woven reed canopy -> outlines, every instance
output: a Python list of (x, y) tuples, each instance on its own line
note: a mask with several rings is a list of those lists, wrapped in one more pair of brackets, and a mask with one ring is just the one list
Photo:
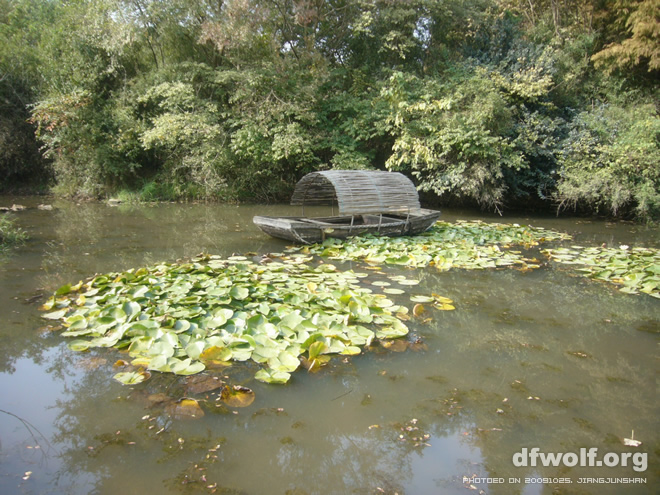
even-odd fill
[(296, 185), (291, 201), (292, 205), (306, 206), (313, 205), (338, 205), (339, 215), (373, 214), (388, 213), (407, 213), (418, 212), (420, 208), (418, 193), (413, 183), (405, 176), (396, 172), (357, 170), (331, 170), (310, 173), (302, 178)]

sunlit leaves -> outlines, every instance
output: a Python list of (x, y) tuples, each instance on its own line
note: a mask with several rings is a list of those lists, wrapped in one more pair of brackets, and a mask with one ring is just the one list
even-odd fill
[(237, 385), (231, 386), (225, 386), (221, 393), (221, 401), (231, 407), (246, 407), (252, 404), (255, 399), (255, 393), (249, 388)]
[(177, 419), (197, 419), (205, 415), (198, 402), (193, 399), (186, 398), (181, 400), (178, 402), (167, 405), (166, 410), (171, 416)]
[(631, 293), (645, 293), (660, 299), (660, 249), (623, 246), (616, 248), (571, 246), (570, 248), (547, 249), (543, 252), (555, 261), (563, 264), (576, 265), (578, 270), (588, 277), (593, 279), (617, 284), (622, 292)]
[[(72, 350), (85, 351), (94, 347), (114, 347), (125, 350), (134, 371), (119, 372), (114, 379), (129, 385), (140, 383), (152, 371), (190, 376), (206, 369), (224, 368), (238, 361), (252, 361), (260, 366), (254, 377), (267, 383), (286, 383), (300, 366), (314, 373), (329, 362), (333, 355), (349, 356), (359, 354), (376, 339), (395, 339), (407, 335), (408, 327), (402, 322), (413, 318), (419, 323), (430, 321), (432, 310), (449, 311), (455, 309), (452, 299), (424, 292), (418, 279), (400, 274), (387, 274), (377, 265), (400, 264), (410, 267), (434, 266), (441, 271), (453, 268), (484, 269), (511, 266), (531, 267), (520, 253), (506, 248), (515, 245), (533, 246), (543, 241), (565, 239), (567, 235), (527, 226), (462, 222), (454, 224), (441, 222), (424, 235), (400, 238), (361, 237), (344, 241), (328, 240), (325, 244), (290, 248), (287, 253), (270, 253), (266, 264), (256, 263), (244, 256), (220, 257), (203, 255), (186, 262), (174, 264), (164, 263), (148, 268), (96, 276), (83, 284), (65, 286), (43, 306), (46, 319), (61, 320), (65, 330), (62, 335), (76, 338), (68, 345)], [(371, 273), (338, 270), (332, 263), (312, 263), (314, 254), (334, 259), (366, 261)], [(414, 307), (412, 313), (396, 299), (405, 293)]]
[[(452, 268), (475, 269), (483, 269), (510, 266), (531, 267), (520, 252), (502, 248), (514, 245), (533, 246), (545, 241), (562, 240), (571, 237), (566, 234), (540, 228), (515, 224), (488, 223), (477, 221), (459, 221), (455, 223), (440, 222), (422, 235), (389, 239), (372, 236), (363, 236), (344, 241), (336, 239), (328, 239), (322, 244), (312, 246), (307, 248), (309, 252), (332, 259), (343, 260), (362, 260), (372, 264), (381, 263), (417, 267), (434, 266), (437, 270), (445, 271)], [(399, 285), (412, 286), (420, 282), (412, 279), (407, 280), (403, 277), (395, 280)], [(400, 288), (386, 288), (383, 292), (390, 294), (402, 293)], [(373, 285), (386, 285), (375, 281)]]
[(471, 198), (483, 205), (495, 206), (501, 204), (507, 187), (503, 179), (505, 169), (519, 170), (525, 166), (522, 156), (506, 135), (512, 133), (513, 112), (504, 95), (485, 69), (467, 70), (464, 77), (444, 78), (444, 85), (436, 78), (424, 78), (408, 73), (394, 72), (381, 94), (393, 108), (387, 122), (391, 124), (394, 141), (391, 154), (386, 164), (390, 170), (409, 170), (418, 178), (420, 190), (431, 191), (440, 196), (448, 193)]
[(134, 385), (142, 382), (149, 378), (149, 372), (140, 371), (135, 371), (133, 372), (120, 372), (114, 375), (114, 379), (120, 383), (124, 385)]
[(659, 46), (660, 34), (657, 28), (657, 21), (659, 13), (658, 3), (653, 0), (642, 0), (635, 2), (618, 1), (614, 3), (617, 18), (617, 22), (613, 23), (615, 29), (620, 29), (625, 26), (626, 38), (619, 42), (611, 43), (605, 46), (602, 50), (591, 57), (596, 67), (604, 67), (609, 74), (618, 68), (627, 70), (640, 66), (651, 73), (660, 69), (660, 50)]
[(261, 369), (255, 374), (255, 378), (266, 383), (277, 384), (282, 384), (287, 382), (290, 378), (290, 373), (281, 371), (277, 371), (269, 369)]
[(645, 102), (641, 100), (633, 104), (604, 103), (593, 105), (576, 115), (571, 123), (569, 132), (562, 145), (559, 161), (562, 170), (561, 177), (557, 184), (557, 198), (563, 206), (587, 205), (602, 212), (608, 211), (616, 216), (633, 210), (638, 219), (653, 219), (660, 211), (660, 149), (657, 138), (660, 132), (660, 118), (657, 111), (655, 98)]
[[(252, 360), (263, 367), (254, 377), (268, 383), (285, 383), (301, 364), (300, 356), (306, 352), (312, 371), (327, 362), (332, 354), (353, 355), (361, 353), (360, 346), (369, 345), (376, 334), (387, 338), (402, 337), (409, 330), (389, 309), (402, 310), (382, 294), (375, 294), (358, 283), (365, 274), (337, 270), (332, 264), (307, 265), (312, 257), (282, 255), (279, 262), (275, 253), (271, 253), (271, 263), (257, 264), (242, 256), (232, 256), (226, 260), (213, 256), (201, 256), (187, 263), (167, 264), (99, 276), (77, 286), (66, 285), (47, 303), (45, 319), (62, 320), (66, 330), (61, 335), (78, 338), (69, 345), (74, 350), (83, 351), (93, 347), (114, 347), (126, 349), (132, 366), (154, 371), (186, 375), (196, 374), (207, 368), (222, 368), (234, 361)], [(123, 384), (138, 384), (148, 376), (133, 372), (122, 372), (114, 377)], [(402, 284), (419, 282), (402, 277), (396, 281)]]

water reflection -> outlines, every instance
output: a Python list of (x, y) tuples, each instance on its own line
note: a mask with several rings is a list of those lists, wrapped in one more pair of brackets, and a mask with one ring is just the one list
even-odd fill
[[(514, 477), (645, 476), (647, 485), (626, 487), (626, 493), (653, 493), (660, 479), (658, 450), (657, 353), (658, 301), (648, 297), (627, 295), (554, 266), (524, 273), (514, 270), (436, 273), (432, 269), (403, 272), (422, 281), (411, 293), (437, 293), (455, 300), (455, 312), (430, 312), (431, 322), (410, 321), (411, 328), (426, 346), (398, 353), (379, 349), (345, 360), (337, 359), (319, 374), (296, 373), (290, 384), (280, 387), (253, 382), (250, 371), (237, 366), (220, 374), (255, 390), (256, 402), (243, 410), (222, 406), (215, 391), (192, 395), (201, 402), (206, 416), (196, 421), (173, 420), (151, 395), (161, 393), (176, 399), (189, 395), (182, 378), (156, 374), (142, 385), (126, 388), (111, 380), (119, 353), (108, 349), (85, 354), (71, 353), (58, 335), (42, 331), (34, 296), (99, 272), (115, 271), (191, 256), (203, 251), (219, 254), (281, 251), (286, 244), (263, 236), (249, 221), (261, 207), (183, 205), (113, 208), (97, 204), (56, 203), (54, 211), (28, 210), (20, 218), (33, 240), (7, 264), (0, 266), (0, 337), (4, 341), (0, 358), (0, 408), (26, 420), (38, 429), (41, 448), (21, 422), (5, 414), (0, 422), (0, 493), (113, 494), (118, 492), (292, 494), (399, 493), (467, 493), (463, 477)], [(643, 474), (624, 468), (513, 467), (512, 456), (523, 447), (538, 447), (545, 452), (574, 452), (583, 447), (621, 453), (631, 450), (620, 443), (633, 429), (643, 445), (635, 451), (649, 454), (649, 469)], [(657, 243), (657, 233), (642, 227), (573, 222), (548, 218), (530, 222), (577, 234), (579, 243)], [(577, 485), (476, 484), (476, 489), (494, 493), (573, 493)], [(586, 485), (578, 487), (585, 493), (621, 493), (621, 485)]]
[(251, 223), (251, 215), (235, 206), (217, 205), (213, 207), (198, 205), (120, 206), (113, 209), (99, 203), (82, 207), (67, 206), (56, 210), (55, 215), (57, 243), (51, 243), (44, 259), (44, 268), (49, 274), (61, 267), (63, 258), (80, 257), (76, 269), (80, 276), (87, 277), (90, 273), (114, 271), (192, 256), (204, 252), (226, 255), (236, 252), (256, 251), (261, 252), (268, 249), (272, 242), (261, 235)]

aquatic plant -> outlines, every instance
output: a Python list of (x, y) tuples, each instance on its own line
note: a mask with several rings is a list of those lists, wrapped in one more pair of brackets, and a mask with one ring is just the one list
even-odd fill
[[(531, 269), (541, 266), (510, 247), (519, 246), (529, 248), (545, 241), (570, 239), (569, 235), (536, 227), (507, 224), (459, 221), (454, 224), (440, 222), (422, 236), (393, 238), (366, 236), (345, 240), (329, 239), (322, 244), (290, 247), (286, 253), (272, 253), (259, 257), (233, 256), (226, 258), (203, 254), (187, 262), (157, 264), (151, 267), (96, 276), (82, 283), (60, 287), (42, 307), (45, 319), (60, 320), (65, 328), (61, 335), (75, 338), (68, 347), (81, 352), (96, 347), (114, 347), (128, 352), (132, 367), (113, 376), (123, 384), (137, 384), (148, 378), (151, 370), (189, 376), (208, 368), (223, 368), (235, 361), (253, 361), (261, 365), (254, 378), (269, 383), (286, 383), (301, 365), (313, 373), (330, 361), (332, 355), (358, 355), (377, 338), (387, 349), (393, 340), (409, 333), (404, 321), (416, 316), (425, 319), (424, 303), (442, 311), (455, 310), (452, 300), (437, 294), (411, 294), (408, 299), (414, 304), (412, 311), (390, 299), (390, 295), (401, 296), (420, 281), (399, 274), (367, 281), (368, 274), (340, 269), (322, 259), (363, 261), (369, 264), (390, 264), (417, 267), (433, 266), (440, 270), (512, 267)], [(622, 246), (618, 249), (571, 247), (544, 250), (552, 259), (562, 263), (586, 265), (578, 270), (593, 278), (621, 284), (623, 292), (644, 292), (660, 298), (660, 255), (658, 250)], [(366, 266), (385, 276), (380, 267)]]
[[(163, 263), (149, 268), (99, 275), (85, 282), (61, 287), (43, 307), (46, 319), (61, 320), (66, 329), (61, 335), (76, 338), (69, 345), (70, 349), (82, 351), (95, 347), (113, 347), (127, 350), (137, 371), (123, 371), (114, 377), (125, 384), (139, 383), (148, 377), (149, 370), (186, 375), (198, 373), (206, 368), (227, 366), (231, 361), (254, 361), (265, 366), (256, 373), (256, 379), (270, 383), (285, 383), (299, 366), (301, 354), (308, 368), (314, 370), (326, 362), (331, 354), (356, 355), (375, 338), (388, 339), (405, 336), (409, 329), (399, 318), (409, 310), (359, 284), (359, 278), (367, 275), (338, 269), (332, 264), (309, 265), (310, 257), (272, 254), (256, 262), (243, 256), (235, 256), (225, 259), (215, 256), (200, 256), (187, 263)], [(403, 277), (395, 282), (404, 284), (408, 281)]]
[(631, 248), (625, 244), (618, 247), (585, 247), (576, 245), (569, 248), (546, 249), (542, 251), (555, 262), (571, 265), (583, 265), (576, 268), (580, 273), (592, 279), (616, 284), (622, 292), (636, 294), (641, 292), (660, 299), (660, 249), (637, 247)]
[(27, 240), (28, 236), (26, 232), (20, 228), (16, 226), (14, 220), (5, 214), (0, 214), (0, 255), (11, 247), (23, 244)]
[(478, 221), (459, 221), (452, 223), (440, 221), (436, 223), (430, 230), (418, 236), (391, 238), (372, 236), (367, 235), (346, 240), (328, 239), (323, 244), (301, 247), (294, 247), (290, 251), (314, 254), (336, 260), (361, 260), (371, 263), (382, 263), (418, 267), (431, 266), (444, 271), (452, 268), (481, 269), (517, 265), (524, 268), (534, 268), (539, 266), (525, 258), (519, 251), (504, 249), (516, 245), (527, 247), (537, 246), (540, 242), (571, 239), (568, 234), (536, 227), (513, 224), (489, 223)]
[[(152, 267), (96, 276), (88, 281), (60, 287), (42, 308), (49, 311), (43, 318), (63, 321), (63, 336), (76, 338), (68, 346), (80, 352), (95, 347), (114, 347), (128, 351), (133, 368), (116, 374), (115, 379), (125, 384), (141, 383), (152, 370), (190, 376), (207, 368), (228, 366), (232, 361), (252, 361), (263, 365), (254, 377), (267, 383), (285, 383), (301, 364), (312, 372), (329, 362), (331, 354), (356, 355), (375, 339), (392, 339), (407, 335), (408, 308), (396, 304), (388, 296), (405, 294), (405, 288), (420, 282), (402, 275), (391, 275), (388, 280), (373, 280), (369, 287), (359, 281), (368, 274), (339, 270), (333, 265), (322, 261), (309, 264), (314, 254), (341, 260), (357, 259), (372, 263), (387, 263), (411, 266), (433, 265), (442, 270), (454, 267), (479, 269), (515, 265), (531, 268), (537, 266), (515, 251), (503, 249), (512, 245), (532, 246), (544, 240), (565, 239), (566, 235), (538, 228), (478, 222), (439, 223), (423, 236), (396, 239), (368, 236), (343, 241), (329, 240), (320, 245), (289, 248), (287, 253), (273, 253), (252, 261), (244, 256), (221, 257), (204, 255), (183, 263), (162, 263)], [(454, 310), (453, 301), (440, 295), (413, 294), (409, 299), (414, 305), (412, 317), (421, 316), (425, 311), (422, 302), (443, 311)]]

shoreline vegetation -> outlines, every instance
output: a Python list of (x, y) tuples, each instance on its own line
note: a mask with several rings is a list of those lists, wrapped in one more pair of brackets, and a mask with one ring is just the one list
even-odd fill
[(277, 202), (287, 200), (297, 179), (314, 170), (370, 168), (399, 171), (412, 178), (428, 202), (443, 206), (460, 204), (496, 212), (519, 207), (649, 221), (660, 217), (660, 122), (659, 111), (660, 38), (654, 26), (660, 10), (657, 0), (558, 2), (510, 0), (470, 0), (458, 3), (435, 0), (388, 1), (231, 0), (214, 3), (203, 0), (105, 0), (77, 2), (26, 0), (0, 0), (0, 192), (31, 190), (72, 198), (118, 198), (124, 201), (190, 200), (230, 202)]

